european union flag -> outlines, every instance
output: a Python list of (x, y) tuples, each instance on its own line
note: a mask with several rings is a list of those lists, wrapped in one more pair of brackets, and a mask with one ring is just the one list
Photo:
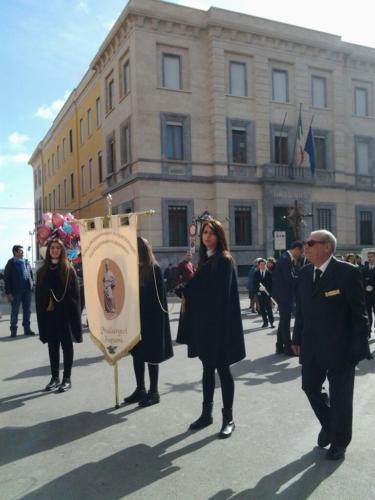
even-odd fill
[(315, 155), (314, 140), (311, 126), (310, 126), (305, 145), (304, 150), (306, 151), (309, 156), (310, 167), (312, 175), (316, 174), (315, 173)]

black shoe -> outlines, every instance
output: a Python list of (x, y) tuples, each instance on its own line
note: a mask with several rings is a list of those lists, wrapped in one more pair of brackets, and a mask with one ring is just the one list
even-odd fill
[(235, 424), (233, 420), (232, 409), (222, 409), (223, 419), (222, 427), (220, 431), (219, 436), (221, 438), (229, 438), (232, 434), (235, 428)]
[(137, 403), (141, 401), (145, 398), (147, 394), (145, 390), (146, 389), (140, 389), (136, 388), (134, 392), (129, 396), (124, 398), (124, 403), (132, 404), (133, 403)]
[(330, 438), (329, 433), (326, 429), (322, 427), (321, 431), (319, 433), (317, 443), (319, 447), (324, 448), (329, 445), (331, 441)]
[(287, 356), (299, 356), (295, 354), (291, 348), (284, 348), (284, 354)]
[(17, 334), (12, 332), (10, 336), (11, 338), (15, 338), (17, 335)]
[(268, 323), (263, 323), (262, 326), (262, 328), (267, 328), (268, 327)]
[(72, 386), (71, 381), (69, 378), (63, 378), (61, 385), (59, 387), (58, 392), (60, 393), (68, 391), (71, 387)]
[(46, 385), (45, 389), (46, 391), (50, 391), (57, 388), (59, 386), (60, 382), (60, 381), (59, 377), (52, 377), (49, 383)]
[(148, 392), (144, 398), (138, 403), (138, 406), (143, 407), (147, 407), (152, 405), (157, 404), (160, 402), (160, 396), (158, 392)]
[(329, 460), (341, 460), (345, 458), (345, 456), (346, 448), (332, 445), (329, 449), (326, 454), (326, 458)]
[(199, 430), (204, 428), (212, 424), (213, 422), (212, 411), (213, 407), (213, 403), (203, 403), (201, 416), (189, 426), (189, 430)]
[(274, 324), (272, 322), (270, 326), (271, 328), (275, 328)]
[(32, 331), (32, 330), (28, 330), (24, 332), (24, 335), (29, 336), (34, 336), (36, 335), (35, 332)]

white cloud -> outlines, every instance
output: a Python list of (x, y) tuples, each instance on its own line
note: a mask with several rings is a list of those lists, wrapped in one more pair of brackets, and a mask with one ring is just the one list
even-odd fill
[(5, 190), (5, 184), (0, 182), (0, 193), (3, 193)]
[(18, 133), (20, 132), (15, 131), (8, 136), (8, 141), (10, 146), (14, 148), (22, 147), (25, 143), (26, 142), (30, 139), (29, 136)]
[(18, 153), (16, 154), (12, 154), (0, 155), (0, 166), (5, 166), (23, 164), (27, 164), (29, 159), (31, 155), (30, 153)]
[(69, 96), (71, 91), (67, 90), (64, 94), (63, 98), (59, 99), (57, 99), (50, 104), (51, 105), (46, 105), (44, 104), (37, 109), (34, 116), (49, 120), (50, 120), (54, 119), (62, 107)]
[(86, 13), (89, 13), (90, 10), (88, 5), (86, 1), (79, 1), (76, 5), (76, 9), (79, 11)]

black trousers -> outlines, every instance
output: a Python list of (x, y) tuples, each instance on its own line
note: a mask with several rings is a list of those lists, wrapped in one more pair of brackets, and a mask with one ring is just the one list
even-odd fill
[[(232, 409), (234, 398), (234, 380), (229, 366), (224, 366), (216, 368), (220, 379), (222, 395), (223, 405), (224, 409)], [(215, 389), (215, 367), (206, 366), (203, 362), (203, 375), (202, 379), (203, 391), (203, 403), (212, 403)]]
[(371, 330), (373, 322), (373, 311), (375, 311), (375, 304), (371, 303), (366, 303), (366, 307), (369, 321), (369, 329), (371, 333)]
[[(131, 353), (133, 357), (133, 365), (136, 379), (137, 389), (145, 390), (145, 362), (140, 357), (133, 353)], [(158, 392), (159, 364), (152, 364), (148, 363), (148, 370), (150, 382), (150, 387), (149, 392), (154, 393)]]
[(277, 333), (277, 341), (276, 346), (279, 350), (283, 348), (290, 349), (291, 343), (291, 335), (290, 330), (291, 316), (292, 308), (287, 304), (280, 303), (278, 303), (279, 311), (279, 323)]
[(63, 375), (64, 378), (71, 378), (71, 373), (74, 353), (72, 340), (68, 338), (62, 337), (48, 341), (48, 346), (50, 362), (51, 371), (52, 377), (57, 378), (59, 375), (60, 353), (60, 345), (61, 345), (63, 353), (64, 370)]
[(260, 313), (262, 317), (263, 321), (263, 323), (268, 324), (268, 323), (273, 324), (274, 320), (274, 319), (270, 297), (263, 293), (261, 293), (258, 297), (260, 309)]
[[(323, 369), (314, 361), (302, 364), (302, 387), (308, 398), (312, 408), (321, 424), (330, 434), (331, 441), (332, 445), (343, 447), (347, 447), (351, 440), (352, 434), (353, 400), (355, 369), (354, 365), (344, 361), (338, 368)], [(326, 394), (322, 392), (322, 385), (327, 377), (329, 384), (329, 402)]]

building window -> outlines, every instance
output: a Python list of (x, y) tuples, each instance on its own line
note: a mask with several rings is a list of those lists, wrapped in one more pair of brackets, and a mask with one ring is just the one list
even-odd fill
[(82, 165), (80, 170), (81, 178), (81, 194), (84, 195), (85, 193), (85, 167), (86, 166)]
[(235, 206), (234, 209), (235, 233), (235, 245), (243, 245), (248, 246), (252, 245), (252, 218), (251, 207), (241, 206)]
[(326, 137), (315, 135), (314, 136), (314, 140), (315, 160), (315, 164), (317, 169), (327, 169), (327, 154), (326, 141)]
[(247, 88), (246, 67), (245, 63), (230, 61), (229, 64), (229, 93), (234, 96), (247, 96)]
[(373, 245), (373, 213), (370, 211), (360, 211), (359, 216), (359, 240), (360, 238), (359, 245)]
[(326, 79), (322, 77), (314, 76), (312, 78), (312, 106), (319, 108), (327, 108), (326, 99)]
[(49, 202), (49, 211), (53, 210), (52, 209), (51, 194), (50, 192), (48, 196)]
[(332, 228), (332, 216), (331, 209), (329, 208), (318, 208), (317, 211), (317, 228), (320, 229), (325, 229), (330, 231), (334, 230)]
[(172, 114), (167, 114), (161, 113), (161, 124), (162, 146), (162, 156), (164, 160), (181, 161), (179, 160), (187, 161), (191, 161), (191, 145), (190, 116), (186, 115)]
[(232, 128), (232, 158), (233, 162), (238, 163), (247, 163), (247, 134), (245, 129), (237, 128)]
[(114, 107), (114, 81), (113, 76), (111, 76), (107, 79), (106, 84), (106, 110), (108, 114)]
[(58, 207), (57, 207), (59, 211), (61, 208), (61, 188), (60, 184), (58, 184), (57, 191), (57, 201)]
[(83, 143), (83, 119), (82, 117), (79, 121), (79, 140), (81, 146)]
[(183, 160), (183, 127), (181, 123), (167, 122), (167, 128), (166, 126), (167, 136), (167, 160)]
[(274, 135), (273, 147), (274, 159), (274, 163), (281, 164), (289, 164), (288, 137), (288, 133), (286, 132), (276, 131)]
[(70, 153), (74, 152), (73, 151), (73, 133), (71, 128), (69, 131), (69, 143)]
[(169, 205), (168, 210), (169, 239), (169, 246), (175, 247), (184, 246), (188, 246), (188, 234), (187, 236), (188, 229), (187, 224), (188, 220), (187, 215), (187, 207), (178, 205), (179, 206)]
[(122, 80), (121, 84), (122, 92), (123, 97), (127, 95), (129, 93), (130, 89), (130, 67), (129, 60), (126, 60), (126, 61), (122, 63)]
[(98, 153), (98, 180), (100, 185), (103, 181), (103, 175), (102, 158), (102, 153), (100, 150)]
[(92, 133), (91, 115), (91, 109), (90, 107), (87, 111), (87, 136), (90, 137)]
[(121, 126), (120, 136), (121, 146), (121, 165), (124, 166), (131, 162), (130, 157), (130, 128), (129, 123), (125, 125)]
[(116, 164), (115, 143), (115, 137), (114, 133), (109, 137), (107, 139), (107, 174), (111, 174), (115, 172), (116, 170)]
[(47, 170), (48, 174), (48, 177), (52, 176), (51, 175), (51, 169), (50, 158), (48, 158), (47, 164), (48, 166)]
[(54, 188), (53, 191), (53, 211), (56, 211), (56, 192)]
[(370, 175), (370, 162), (369, 155), (370, 151), (369, 144), (369, 139), (367, 138), (357, 136), (355, 139), (355, 148), (356, 168), (357, 174), (362, 175)]
[(101, 104), (100, 97), (97, 97), (96, 102), (96, 126), (98, 129), (101, 125)]
[(65, 208), (67, 205), (67, 180), (65, 177), (63, 187), (64, 205)]
[(368, 92), (366, 88), (356, 87), (354, 90), (354, 114), (358, 116), (368, 116)]
[(288, 97), (288, 75), (287, 71), (283, 70), (279, 70), (273, 69), (272, 72), (272, 100), (280, 102), (288, 102), (289, 98)]
[(62, 157), (64, 163), (66, 159), (66, 140), (67, 139), (63, 138), (62, 143)]
[(53, 152), (52, 157), (52, 162), (51, 160), (52, 166), (52, 175), (54, 174), (55, 170), (55, 155)]
[(70, 176), (70, 184), (71, 196), (71, 200), (74, 200), (75, 195), (74, 184), (74, 173), (71, 173)]
[(92, 159), (89, 159), (88, 169), (89, 179), (89, 189), (91, 192), (94, 188), (93, 171), (93, 164)]
[(181, 58), (179, 55), (169, 54), (162, 54), (162, 83), (163, 87), (171, 89), (182, 89), (181, 64)]
[(60, 166), (60, 148), (58, 144), (56, 153), (57, 161), (57, 168), (61, 167)]

